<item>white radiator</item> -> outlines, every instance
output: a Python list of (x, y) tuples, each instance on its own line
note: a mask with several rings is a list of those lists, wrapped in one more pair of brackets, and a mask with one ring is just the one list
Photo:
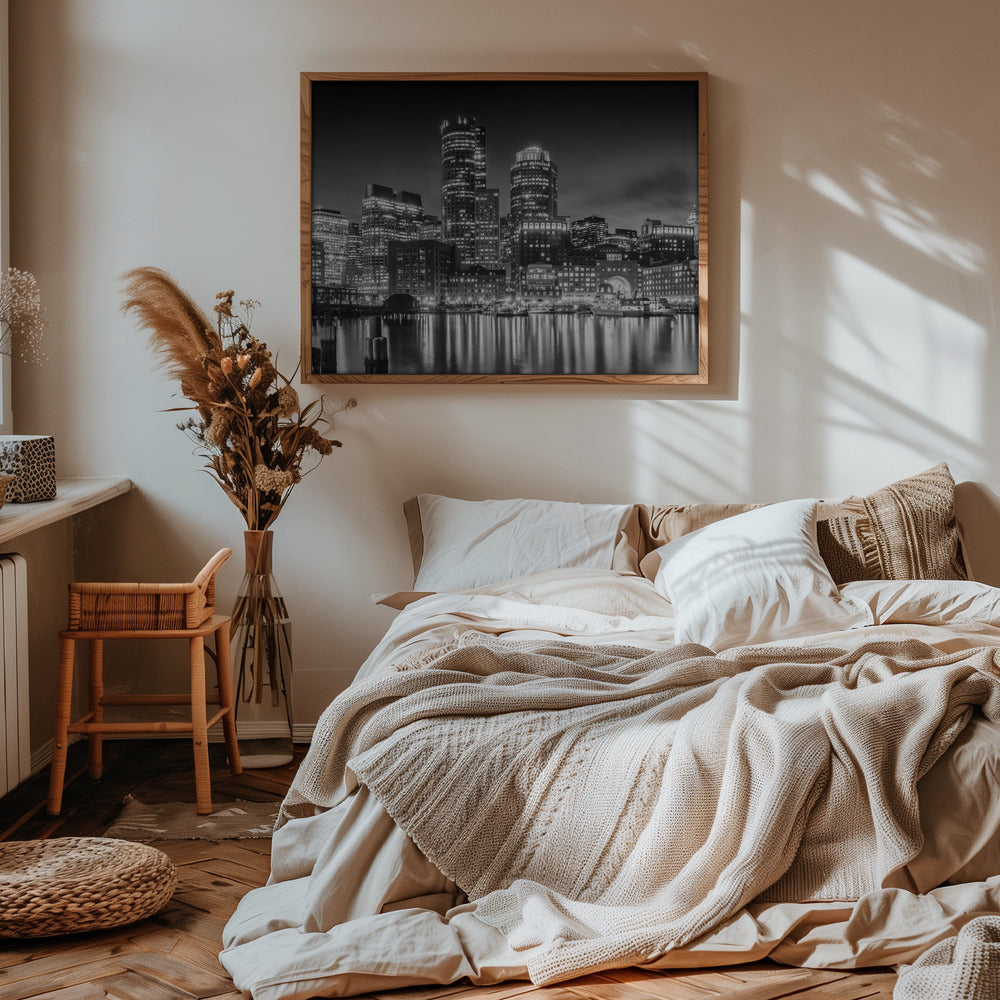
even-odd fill
[(30, 756), (28, 670), (27, 574), (25, 559), (18, 553), (0, 555), (0, 699), (0, 795), (5, 794), (30, 775)]

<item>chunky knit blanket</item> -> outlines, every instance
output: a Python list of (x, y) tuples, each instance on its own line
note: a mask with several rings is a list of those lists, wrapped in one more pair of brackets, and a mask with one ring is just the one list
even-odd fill
[(336, 804), (359, 782), (367, 785), (423, 852), (475, 902), (477, 916), (500, 929), (525, 956), (533, 981), (547, 984), (593, 970), (649, 962), (711, 930), (752, 900), (856, 900), (919, 852), (921, 842), (916, 783), (959, 734), (977, 705), (991, 718), (1000, 719), (997, 650), (977, 649), (946, 654), (915, 641), (873, 644), (852, 651), (762, 648), (732, 651), (721, 657), (692, 644), (658, 651), (541, 642), (514, 644), (481, 636), (422, 667), (372, 678), (348, 688), (325, 713), (278, 822)]
[(1000, 995), (1000, 915), (988, 915), (973, 919), (962, 927), (957, 936), (942, 941), (930, 948), (911, 966), (902, 966), (893, 994), (894, 1000), (996, 1000)]

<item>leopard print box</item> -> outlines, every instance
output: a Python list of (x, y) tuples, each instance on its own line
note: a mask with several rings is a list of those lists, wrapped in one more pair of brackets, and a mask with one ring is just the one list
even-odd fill
[(16, 477), (8, 486), (5, 501), (16, 503), (30, 502), (55, 499), (56, 494), (55, 449), (53, 436), (3, 435), (0, 439), (0, 473)]

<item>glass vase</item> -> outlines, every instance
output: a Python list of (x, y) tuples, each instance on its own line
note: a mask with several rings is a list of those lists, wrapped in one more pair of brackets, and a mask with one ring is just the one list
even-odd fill
[(232, 613), (232, 652), (235, 687), (238, 740), (243, 767), (250, 769), (282, 766), (292, 761), (293, 753), (291, 626), (285, 602), (272, 573), (273, 532), (249, 530), (244, 533), (246, 558), (245, 572)]

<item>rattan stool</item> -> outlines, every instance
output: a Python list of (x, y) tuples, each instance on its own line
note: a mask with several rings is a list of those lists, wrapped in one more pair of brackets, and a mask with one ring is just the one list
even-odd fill
[(106, 838), (55, 838), (51, 840), (0, 842), (0, 937), (32, 938), (110, 928), (141, 920), (161, 910), (169, 901), (179, 879), (169, 856), (148, 845)]
[[(212, 810), (207, 729), (222, 721), (231, 773), (242, 773), (237, 741), (230, 661), (230, 617), (214, 614), (216, 573), (233, 552), (229, 548), (218, 551), (190, 584), (144, 584), (70, 583), (69, 588), (69, 628), (60, 632), (61, 650), (57, 689), (54, 744), (47, 811), (55, 816), (61, 809), (69, 733), (80, 733), (88, 735), (88, 770), (94, 780), (101, 778), (103, 735), (190, 734), (193, 742), (197, 814), (209, 814)], [(106, 696), (103, 691), (103, 641), (110, 639), (137, 639), (185, 638), (189, 642), (190, 692), (180, 694)], [(108, 706), (170, 706), (190, 704), (192, 721), (105, 722), (102, 709)], [(89, 644), (89, 711), (76, 722), (70, 723), (76, 642), (83, 640)], [(210, 701), (206, 698), (205, 637), (213, 633), (219, 697)], [(219, 711), (208, 718), (207, 704), (219, 704)]]

